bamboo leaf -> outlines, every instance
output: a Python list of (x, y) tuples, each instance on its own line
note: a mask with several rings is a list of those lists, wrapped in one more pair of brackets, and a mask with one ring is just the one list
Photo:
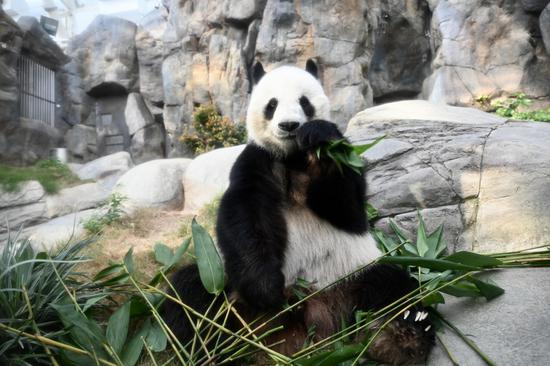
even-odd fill
[(110, 344), (117, 354), (120, 354), (126, 340), (128, 334), (128, 330), (130, 315), (130, 301), (127, 301), (116, 311), (110, 316), (107, 326), (106, 335), (108, 343)]
[(359, 355), (365, 346), (362, 344), (355, 344), (349, 345), (342, 346), (337, 349), (324, 352), (314, 356), (306, 360), (302, 360), (295, 363), (300, 366), (333, 366), (340, 365), (342, 362), (353, 359)]
[(389, 224), (393, 231), (397, 236), (400, 239), (401, 243), (404, 243), (409, 241), (405, 235), (394, 221), (395, 220), (391, 219), (389, 220)]
[(124, 264), (129, 274), (132, 274), (134, 271), (133, 252), (133, 248), (130, 248), (126, 254), (124, 258)]
[(429, 295), (424, 297), (422, 300), (422, 305), (425, 307), (430, 306), (436, 304), (444, 304), (445, 300), (443, 296), (440, 292), (434, 292)]
[(160, 352), (165, 350), (167, 343), (167, 339), (166, 335), (163, 330), (161, 325), (156, 321), (151, 327), (146, 337), (146, 341), (152, 351), (156, 352)]
[(385, 256), (387, 257), (382, 257), (377, 260), (381, 263), (396, 264), (407, 266), (415, 266), (420, 267), (427, 268), (439, 271), (451, 270), (468, 271), (475, 271), (480, 269), (479, 267), (458, 263), (442, 259), (433, 259), (420, 257), (392, 256), (391, 257)]
[(193, 218), (192, 223), (192, 234), (200, 277), (204, 287), (209, 293), (218, 295), (223, 290), (224, 284), (224, 271), (223, 264), (211, 237), (205, 229)]
[(123, 366), (134, 366), (138, 360), (143, 348), (143, 343), (142, 338), (145, 338), (149, 332), (151, 327), (151, 321), (148, 317), (142, 326), (127, 343), (124, 348), (122, 352), (121, 358)]
[(490, 268), (502, 265), (502, 261), (495, 258), (489, 256), (466, 251), (460, 251), (448, 256), (443, 258), (444, 260), (459, 263), (466, 265), (484, 268)]
[(373, 147), (386, 137), (386, 135), (384, 135), (374, 140), (373, 142), (361, 145), (353, 145), (353, 149), (356, 154), (359, 155), (363, 154), (364, 152)]
[(443, 292), (456, 297), (481, 297), (482, 295), (478, 288), (474, 284), (466, 282), (461, 282), (451, 285), (447, 286), (441, 289), (441, 292)]
[(483, 296), (489, 301), (504, 294), (505, 290), (497, 285), (486, 282), (472, 276), (468, 278), (478, 289), (482, 296)]
[(170, 264), (172, 260), (173, 255), (174, 255), (173, 251), (169, 247), (164, 244), (159, 242), (155, 244), (154, 249), (155, 260), (159, 263), (160, 263), (166, 266)]
[(116, 273), (118, 273), (122, 271), (122, 265), (120, 264), (114, 264), (105, 268), (99, 272), (98, 272), (94, 278), (94, 281), (97, 281)]
[[(419, 223), (417, 232), (417, 236), (416, 247), (418, 251), (418, 253), (421, 257), (425, 257), (432, 258), (425, 255), (431, 250), (428, 243), (424, 221), (419, 211), (418, 212), (418, 217)], [(435, 254), (435, 247), (433, 251)]]

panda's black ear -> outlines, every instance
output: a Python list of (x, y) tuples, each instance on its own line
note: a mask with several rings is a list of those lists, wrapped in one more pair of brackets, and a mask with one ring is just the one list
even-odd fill
[(252, 79), (255, 86), (265, 74), (266, 73), (264, 69), (262, 64), (259, 61), (255, 63), (252, 68)]
[(318, 79), (318, 69), (317, 65), (313, 59), (308, 59), (306, 62), (306, 71)]

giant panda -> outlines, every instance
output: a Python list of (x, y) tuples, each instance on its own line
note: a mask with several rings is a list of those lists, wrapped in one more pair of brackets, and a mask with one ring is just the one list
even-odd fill
[[(339, 169), (331, 159), (317, 156), (315, 152), (320, 145), (343, 136), (337, 125), (329, 121), (329, 101), (318, 79), (317, 64), (308, 59), (305, 70), (294, 66), (281, 66), (266, 73), (259, 62), (250, 71), (254, 84), (248, 106), (246, 121), (249, 141), (231, 169), (229, 186), (221, 199), (217, 222), (217, 243), (223, 258), (227, 279), (226, 291), (235, 299), (240, 312), (252, 319), (259, 314), (277, 312), (294, 299), (290, 289), (299, 280), (309, 284), (309, 291), (316, 291), (372, 262), (381, 255), (369, 231), (364, 205), (366, 186), (364, 176), (346, 167)], [(415, 289), (415, 283), (404, 270), (390, 265), (373, 264), (306, 301), (287, 318), (280, 320), (285, 329), (275, 335), (276, 339), (284, 341), (278, 350), (291, 355), (303, 345), (310, 329), (314, 329), (316, 339), (322, 339), (340, 330), (343, 322), (353, 322), (355, 312), (381, 309)], [(405, 311), (385, 327), (369, 348), (370, 358), (392, 365), (408, 364), (423, 361), (434, 341), (434, 332), (426, 312), (417, 306)], [(173, 285), (183, 301), (200, 311), (206, 310), (213, 298), (202, 287), (196, 265), (189, 265), (178, 271), (173, 278)], [(193, 331), (181, 308), (167, 300), (162, 313), (176, 335), (183, 340), (189, 339)]]

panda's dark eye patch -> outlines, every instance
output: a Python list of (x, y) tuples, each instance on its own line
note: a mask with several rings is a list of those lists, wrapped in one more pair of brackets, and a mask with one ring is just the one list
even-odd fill
[(272, 119), (278, 104), (278, 103), (277, 99), (273, 98), (268, 102), (264, 110), (264, 115), (267, 120), (271, 120)]
[(310, 103), (309, 99), (305, 96), (302, 96), (299, 100), (299, 102), (303, 110), (306, 117), (311, 118), (315, 115), (315, 110), (314, 106)]

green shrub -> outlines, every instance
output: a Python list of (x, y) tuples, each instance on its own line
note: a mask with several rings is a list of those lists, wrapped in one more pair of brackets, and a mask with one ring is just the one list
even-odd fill
[(83, 222), (83, 226), (85, 230), (91, 234), (97, 234), (101, 232), (105, 226), (108, 226), (122, 218), (124, 211), (122, 208), (122, 202), (126, 199), (124, 196), (114, 193), (116, 194), (112, 194), (109, 200), (105, 205), (107, 210), (103, 215), (95, 214)]
[(20, 184), (27, 181), (36, 180), (40, 182), (46, 192), (52, 194), (57, 192), (63, 187), (73, 185), (82, 181), (71, 171), (67, 165), (63, 164), (56, 160), (50, 159), (45, 160), (41, 160), (29, 167), (17, 167), (4, 164), (0, 164), (0, 185), (2, 189), (11, 192), (18, 191)]
[(526, 110), (533, 102), (525, 93), (520, 92), (511, 94), (508, 98), (491, 101), (489, 96), (483, 95), (476, 98), (475, 101), (479, 104), (481, 108), (489, 112), (493, 112), (500, 116), (520, 120), (527, 120), (543, 122), (550, 122), (550, 109)]
[(197, 107), (194, 112), (192, 126), (188, 127), (180, 138), (180, 141), (192, 150), (194, 154), (200, 154), (218, 148), (238, 145), (246, 142), (246, 130), (243, 124), (234, 124), (226, 117), (222, 117), (212, 104), (208, 104)]

